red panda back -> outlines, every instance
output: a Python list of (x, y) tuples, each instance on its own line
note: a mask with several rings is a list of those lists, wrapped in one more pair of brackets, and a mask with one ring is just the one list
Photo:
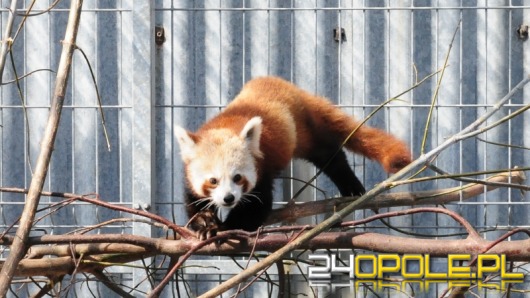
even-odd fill
[[(355, 132), (345, 145), (347, 149), (379, 162), (387, 172), (395, 172), (411, 162), (410, 150), (403, 142), (385, 131), (363, 125), (353, 117), (345, 113), (325, 98), (311, 94), (282, 79), (274, 77), (265, 77), (249, 81), (227, 110), (234, 106), (262, 106), (262, 110), (268, 113), (270, 117), (264, 117), (264, 126), (270, 123), (274, 132), (283, 130), (275, 127), (288, 121), (270, 121), (265, 120), (278, 118), (282, 119), (290, 117), (294, 123), (294, 129), (296, 144), (293, 154), (294, 157), (307, 159), (310, 155), (323, 141), (336, 143), (338, 148), (355, 129)], [(287, 130), (292, 131), (292, 127)]]

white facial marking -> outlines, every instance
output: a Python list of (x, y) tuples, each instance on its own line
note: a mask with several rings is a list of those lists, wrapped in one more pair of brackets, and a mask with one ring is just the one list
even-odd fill
[[(235, 134), (227, 129), (213, 129), (205, 132), (200, 141), (195, 144), (194, 148), (193, 157), (187, 163), (187, 173), (188, 179), (195, 193), (204, 197), (208, 196), (217, 207), (225, 210), (229, 210), (240, 203), (243, 193), (243, 185), (238, 184), (233, 181), (233, 177), (237, 174), (241, 175), (248, 183), (248, 189), (252, 189), (256, 185), (257, 176), (255, 164), (255, 158), (247, 140)], [(209, 189), (209, 194), (204, 192), (204, 184), (211, 178), (216, 178), (216, 186)], [(224, 199), (229, 195), (233, 195), (233, 201)]]

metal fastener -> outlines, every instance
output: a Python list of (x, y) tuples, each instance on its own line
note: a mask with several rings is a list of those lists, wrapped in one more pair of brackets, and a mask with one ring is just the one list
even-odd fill
[(159, 26), (155, 26), (155, 41), (156, 45), (161, 46), (165, 41), (166, 40), (165, 35), (165, 31), (163, 27)]
[(517, 35), (519, 39), (524, 41), (528, 39), (528, 37), (529, 31), (528, 33), (529, 26), (527, 25), (521, 24), (517, 30), (516, 31)]
[(340, 27), (337, 27), (333, 29), (334, 39), (337, 42), (341, 42), (341, 43), (346, 41), (346, 36), (345, 29)]

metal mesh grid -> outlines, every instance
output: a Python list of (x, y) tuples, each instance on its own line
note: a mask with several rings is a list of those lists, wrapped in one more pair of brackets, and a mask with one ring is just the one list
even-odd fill
[[(431, 148), (464, 127), (489, 109), (529, 71), (528, 42), (517, 38), (516, 29), (528, 19), (530, 7), (522, 1), (403, 1), (272, 1), (155, 1), (153, 17), (127, 1), (85, 1), (78, 44), (91, 60), (102, 96), (113, 148), (110, 153), (106, 151), (93, 87), (86, 63), (77, 55), (73, 66), (69, 92), (46, 186), (48, 190), (98, 194), (106, 201), (140, 207), (153, 203), (153, 211), (183, 225), (187, 221), (182, 202), (183, 185), (182, 166), (173, 134), (173, 125), (177, 124), (193, 130), (224, 107), (250, 78), (265, 75), (282, 76), (307, 90), (327, 97), (342, 109), (362, 119), (384, 101), (411, 87), (415, 82), (442, 67), (454, 33), (461, 19), (441, 83), (427, 146)], [(29, 122), (29, 137), (17, 89), (13, 84), (2, 86), (0, 93), (2, 159), (0, 165), (1, 185), (26, 188), (31, 177), (28, 159), (34, 163), (52, 92), (54, 74), (43, 71), (22, 80)], [(530, 148), (529, 116), (524, 114), (475, 139), (467, 140), (451, 147), (437, 158), (436, 165), (451, 173), (494, 170), (530, 165), (528, 149), (495, 145), (489, 141)], [(506, 227), (528, 227), (529, 195), (516, 190), (497, 190), (467, 201), (449, 204), (480, 230), (498, 228), (485, 234), (486, 239), (496, 239)], [(68, 4), (60, 3), (51, 13), (30, 20), (14, 50), (18, 74), (41, 68), (55, 68), (60, 52), (60, 43), (66, 21)], [(415, 156), (419, 156), (427, 112), (437, 85), (438, 75), (391, 104), (368, 121), (370, 125), (385, 129), (407, 141)], [(62, 209), (38, 223), (36, 232), (58, 234), (123, 215), (80, 203)], [(202, 292), (227, 278), (226, 272), (201, 270), (217, 262), (227, 269), (233, 262), (224, 258), (199, 258), (193, 261), (200, 266), (187, 269), (186, 282), (179, 281), (179, 292), (174, 285), (164, 295), (171, 296)], [(442, 234), (462, 232), (457, 224), (443, 216), (423, 214), (390, 220), (391, 225), (421, 233)], [(361, 157), (349, 155), (351, 165), (368, 189), (386, 177), (378, 165)], [(0, 227), (4, 229), (16, 220), (22, 209), (23, 195), (0, 193)], [(138, 101), (136, 86), (138, 80), (153, 80), (153, 124), (140, 116)], [(137, 16), (165, 29), (166, 41), (162, 46), (151, 49), (137, 46), (152, 43), (152, 38), (135, 23)], [(276, 207), (281, 205), (303, 184), (282, 178), (277, 181), (275, 191)], [(316, 171), (306, 162), (295, 161), (283, 175), (308, 180)], [(456, 181), (439, 180), (399, 188), (398, 191), (435, 189), (462, 185)], [(139, 198), (137, 169), (153, 172), (155, 178), (142, 184), (153, 197)], [(528, 87), (504, 107), (501, 114), (505, 115), (527, 104)], [(130, 224), (119, 224), (97, 232), (149, 233)], [(122, 283), (133, 286), (143, 279), (140, 273), (124, 269), (119, 274)], [(327, 177), (318, 177), (317, 184), (329, 197), (338, 193)], [(151, 146), (152, 165), (144, 163), (146, 156), (138, 153), (138, 142)], [(244, 295), (251, 296), (269, 292), (267, 282), (260, 282)], [(300, 200), (320, 200), (324, 195), (316, 190), (306, 190)], [(151, 68), (140, 68), (135, 51), (152, 60)], [(301, 293), (313, 294), (304, 280), (292, 288)], [(333, 33), (335, 28), (344, 28), (346, 41), (337, 42)], [(368, 229), (394, 234), (381, 224), (373, 224)], [(153, 132), (153, 140), (141, 133), (136, 127), (144, 127)], [(359, 218), (374, 214), (370, 211), (358, 211), (352, 217)], [(316, 216), (299, 223), (320, 222), (326, 216)], [(60, 200), (43, 198), (40, 203), (44, 207)], [(93, 283), (100, 296), (107, 293), (103, 286)], [(7, 66), (4, 78), (13, 78), (12, 70)], [(88, 290), (78, 283), (80, 290), (71, 295), (80, 295)], [(8, 16), (5, 9), (0, 11), (2, 21)], [(41, 1), (36, 11), (47, 8)], [(326, 289), (318, 288), (321, 294), (328, 293)]]
[[(131, 207), (132, 181), (132, 103), (131, 98), (132, 82), (126, 75), (131, 72), (132, 62), (129, 58), (132, 54), (131, 7), (118, 1), (86, 1), (84, 8), (77, 46), (82, 49), (88, 58), (99, 88), (112, 150), (108, 152), (102, 129), (95, 89), (87, 63), (79, 51), (75, 55), (58, 133), (44, 191), (65, 192), (91, 195), (97, 193), (101, 200)], [(63, 1), (48, 13), (44, 13), (50, 4), (38, 0), (33, 7), (32, 13), (43, 13), (39, 16), (28, 17), (13, 46), (12, 54), (14, 68), (8, 56), (3, 78), (4, 83), (14, 79), (16, 75), (31, 74), (19, 81), (22, 93), (22, 99), (16, 84), (3, 85), (0, 90), (0, 149), (2, 153), (0, 164), (0, 185), (4, 187), (28, 188), (39, 151), (55, 82), (55, 71), (59, 62), (70, 3)], [(69, 233), (116, 218), (129, 217), (128, 215), (83, 203), (75, 203), (65, 206), (60, 206), (61, 198), (43, 196), (40, 201), (36, 224), (31, 236)], [(10, 234), (16, 231), (11, 225), (16, 223), (23, 209), (25, 198), (24, 194), (0, 193), (0, 230), (4, 232), (10, 229)], [(62, 295), (76, 296), (91, 292), (98, 296), (109, 294), (109, 289), (83, 276), (70, 278), (71, 284)], [(39, 288), (26, 279), (18, 279), (13, 283), (11, 295), (25, 298), (34, 294)], [(132, 223), (123, 222), (96, 229), (90, 233), (132, 233)], [(130, 283), (132, 272), (122, 272), (118, 269), (111, 269), (124, 283)], [(28, 1), (19, 1), (18, 13), (24, 14), (31, 5)], [(8, 9), (0, 9), (0, 17), (4, 25), (9, 13)], [(17, 17), (13, 28), (18, 28), (22, 18)], [(2, 258), (6, 257), (9, 251), (2, 247)], [(7, 1), (2, 1), (2, 8), (9, 6)]]
[[(448, 65), (438, 90), (437, 84), (440, 74), (408, 93), (373, 117), (368, 123), (387, 130), (408, 141), (416, 157), (420, 152), (424, 129), (433, 95), (437, 90), (438, 97), (426, 146), (427, 151), (463, 128), (490, 108), (525, 76), (525, 42), (516, 37), (516, 28), (525, 22), (523, 16), (529, 12), (522, 2), (512, 1), (508, 7), (504, 3), (454, 1), (450, 3), (373, 1), (368, 2), (348, 1), (189, 1), (167, 3), (156, 10), (158, 24), (169, 31), (166, 44), (157, 50), (158, 57), (164, 61), (157, 74), (167, 88), (160, 89), (156, 97), (157, 113), (162, 114), (166, 123), (177, 124), (193, 130), (224, 107), (249, 78), (266, 75), (281, 76), (310, 91), (327, 97), (343, 109), (359, 118), (365, 117), (384, 101), (406, 90), (426, 76), (442, 68), (449, 50)], [(523, 116), (483, 135), (480, 140), (470, 139), (453, 146), (439, 156), (435, 165), (451, 173), (461, 173), (511, 168), (528, 163), (528, 150), (499, 146), (487, 142), (495, 142), (528, 147), (528, 134), (523, 128), (528, 119)], [(527, 217), (529, 196), (518, 191), (499, 190), (465, 201), (449, 204), (449, 208), (458, 211), (479, 230), (497, 229), (484, 234), (487, 239), (495, 239), (507, 228), (530, 226)], [(429, 213), (389, 220), (393, 226), (418, 233), (443, 235), (463, 232), (459, 225), (446, 217)], [(165, 154), (173, 159), (172, 166), (164, 165), (164, 177), (176, 192), (169, 198), (178, 198), (182, 190), (182, 172), (173, 170), (182, 166), (172, 136), (171, 126), (164, 125), (166, 130), (160, 141), (172, 146), (173, 151)], [(378, 165), (357, 156), (350, 156), (351, 165), (368, 188), (387, 177)], [(439, 180), (399, 188), (398, 191), (416, 191), (460, 186), (464, 183), (448, 180)], [(277, 183), (275, 196), (278, 206), (301, 187), (300, 183), (281, 180)], [(285, 175), (307, 180), (316, 172), (304, 162), (295, 161)], [(502, 110), (501, 115), (505, 115), (527, 104), (523, 94), (519, 94)], [(328, 191), (327, 196), (338, 193), (326, 177), (318, 177), (317, 186)], [(345, 28), (346, 42), (335, 42), (333, 32), (336, 27)], [(323, 197), (318, 191), (308, 190), (300, 200), (317, 200)], [(368, 230), (398, 234), (381, 224), (373, 224)], [(352, 217), (359, 218), (374, 214), (370, 211), (358, 211)], [(301, 223), (320, 222), (325, 216), (317, 216)], [(177, 199), (173, 210), (182, 210)], [(451, 39), (458, 26), (456, 37), (451, 45)], [(158, 190), (164, 193), (167, 187)]]
[[(121, 17), (127, 10), (96, 8), (88, 4), (77, 45), (90, 57), (103, 102), (107, 124), (110, 128), (112, 151), (108, 152), (103, 137), (94, 86), (86, 63), (81, 55), (75, 56), (69, 90), (65, 102), (62, 120), (48, 177), (44, 190), (71, 192), (83, 194), (96, 193), (112, 202), (130, 204), (130, 167), (130, 133), (131, 104), (128, 93), (130, 85), (121, 74), (131, 66), (121, 57), (128, 46), (122, 40), (127, 31), (121, 29), (130, 17)], [(63, 3), (46, 15), (39, 18), (28, 18), (27, 25), (14, 45), (13, 56), (18, 75), (39, 70), (20, 82), (23, 91), (24, 107), (15, 84), (4, 85), (1, 90), (2, 130), (2, 147), (1, 180), (3, 186), (27, 188), (32, 174), (31, 166), (35, 164), (39, 149), (39, 142), (47, 117), (54, 79), (54, 69), (58, 63), (60, 51), (60, 39), (66, 23), (68, 3)], [(16, 208), (2, 212), (4, 225), (14, 222), (9, 216), (19, 214), (23, 203), (23, 196), (1, 192), (2, 208)], [(9, 64), (5, 71), (4, 79), (8, 81), (14, 78), (13, 68)], [(80, 221), (73, 226), (86, 226), (81, 217), (72, 216), (73, 208), (67, 218)], [(105, 41), (100, 43), (97, 36), (103, 31), (106, 35)], [(42, 2), (34, 11), (41, 11), (48, 6)], [(45, 205), (55, 200), (44, 198), (41, 202)], [(27, 113), (29, 127), (25, 125), (24, 113)], [(46, 228), (59, 227), (64, 224), (57, 223)], [(7, 16), (7, 11), (2, 9), (2, 16)], [(115, 45), (106, 40), (118, 40)], [(20, 7), (20, 12), (24, 12), (25, 7)], [(99, 214), (108, 219), (109, 215)]]
[[(220, 4), (214, 1), (211, 7), (190, 2), (156, 10), (163, 24), (175, 28), (166, 47), (172, 51), (160, 51), (160, 56), (164, 61), (163, 80), (169, 76), (174, 87), (170, 92), (161, 92), (157, 104), (158, 109), (173, 108), (173, 122), (195, 129), (206, 119), (217, 112), (234, 96), (248, 78), (264, 75), (279, 75), (298, 83), (301, 87), (327, 97), (360, 118), (364, 117), (383, 101), (411, 87), (415, 81), (441, 68), (460, 18), (462, 23), (451, 49), (447, 69), (438, 92), (438, 98), (427, 149), (459, 130), (493, 105), (523, 76), (523, 42), (515, 38), (515, 24), (522, 23), (523, 8), (516, 6), (482, 6), (464, 7), (456, 5), (435, 8), (410, 6), (392, 7), (383, 2), (379, 3), (382, 7), (350, 7), (347, 2), (316, 2), (270, 3), (261, 8), (256, 4), (224, 2)], [(402, 97), (403, 101), (394, 104), (368, 122), (372, 125), (385, 128), (404, 139), (408, 139), (413, 151), (419, 153), (427, 113), (436, 85), (436, 78)], [(497, 148), (481, 140), (471, 140), (455, 146), (437, 160), (438, 165), (454, 173), (505, 168), (524, 163), (524, 151), (508, 148)], [(484, 137), (509, 143), (524, 145), (522, 117), (511, 121), (507, 125), (489, 133)], [(373, 185), (384, 178), (379, 167), (359, 161), (359, 173), (365, 180), (367, 185)], [(339, 45), (333, 42), (332, 30), (337, 25), (346, 29), (348, 41)], [(495, 201), (486, 195), (478, 201), (482, 205), (512, 204), (511, 193), (507, 193), (508, 200)], [(525, 105), (522, 95), (518, 95), (505, 107), (504, 114)], [(485, 157), (489, 151), (499, 152), (506, 159), (494, 161)], [(413, 186), (418, 190), (455, 184), (453, 182), (437, 182), (437, 185)], [(281, 36), (286, 49), (278, 49), (278, 44), (270, 40), (272, 35)], [(477, 202), (462, 202), (458, 205), (476, 205)], [(186, 94), (191, 85), (199, 87)], [(499, 33), (489, 33), (502, 27)], [(476, 154), (462, 154), (468, 150)], [(201, 53), (212, 50), (212, 55)]]

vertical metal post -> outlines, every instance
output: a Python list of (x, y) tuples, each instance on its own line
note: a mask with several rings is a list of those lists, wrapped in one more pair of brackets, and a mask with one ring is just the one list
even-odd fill
[[(458, 28), (461, 17), (461, 11), (456, 9), (444, 9), (438, 11), (432, 25), (433, 36), (436, 46), (433, 50), (432, 63), (435, 69), (441, 69), (446, 61), (452, 67), (447, 67), (444, 71), (442, 79), (440, 80), (441, 72), (432, 82), (432, 95), (434, 95), (438, 87), (437, 101), (430, 127), (431, 132), (427, 135), (430, 139), (430, 148), (425, 149), (426, 152), (443, 142), (448, 136), (453, 135), (464, 128), (459, 124), (461, 117), (458, 107), (461, 96), (461, 70), (459, 66), (461, 57), (461, 32), (462, 28)], [(440, 168), (452, 173), (460, 173), (462, 153), (458, 144), (445, 149), (441, 155), (445, 157), (435, 161)], [(444, 216), (430, 217), (432, 221), (437, 222), (439, 226), (449, 226), (453, 224), (450, 219)], [(452, 181), (447, 180), (445, 181), (437, 181), (434, 187), (441, 188), (455, 186)], [(458, 6), (460, 2), (456, 0), (451, 2), (448, 1), (443, 4), (452, 7)], [(454, 42), (452, 39), (458, 27)], [(427, 218), (423, 218), (420, 220), (427, 220)], [(446, 232), (449, 230), (442, 230)], [(439, 86), (436, 85), (440, 82)]]
[[(386, 80), (388, 88), (388, 98), (393, 97), (414, 85), (413, 78), (412, 43), (412, 11), (403, 8), (412, 8), (412, 1), (404, 1), (396, 2), (388, 1), (392, 7), (398, 9), (390, 9), (386, 16), (388, 29), (385, 37), (388, 38), (386, 44), (387, 49), (386, 54), (388, 61), (387, 76)], [(389, 105), (386, 122), (389, 132), (404, 140), (410, 140), (411, 137), (410, 130), (412, 119), (411, 109), (405, 105), (412, 104), (412, 92), (404, 95), (400, 99), (405, 101), (395, 102)], [(408, 226), (412, 224), (412, 217), (406, 218), (393, 218), (391, 222), (397, 225)], [(393, 104), (406, 107), (393, 107)]]
[[(134, 208), (151, 209), (155, 191), (154, 186), (155, 175), (154, 166), (155, 162), (154, 149), (154, 131), (153, 127), (154, 117), (154, 85), (152, 79), (154, 75), (154, 20), (154, 5), (152, 1), (134, 0), (132, 4), (133, 43), (132, 57), (133, 61), (132, 84), (133, 124), (132, 123), (133, 151), (132, 204)], [(136, 268), (133, 272), (133, 287), (138, 285), (137, 290), (142, 291), (150, 291), (149, 284), (146, 280), (146, 270)], [(133, 223), (133, 234), (148, 237), (152, 237), (152, 227), (139, 223)]]
[[(478, 104), (484, 104), (484, 108), (478, 111), (480, 115), (490, 110), (490, 106), (495, 105), (500, 98), (509, 91), (509, 36), (506, 31), (502, 32), (500, 28), (506, 28), (509, 23), (508, 9), (485, 9), (479, 11), (477, 23), (480, 40), (478, 49), (477, 80)], [(484, 208), (482, 213), (484, 224), (489, 226), (508, 225), (508, 219), (507, 208), (499, 208), (495, 205), (489, 205), (488, 202), (505, 201), (507, 197), (506, 189), (501, 189), (494, 195), (484, 195)], [(479, 142), (478, 157), (485, 171), (506, 167), (508, 160), (507, 149), (502, 146), (493, 146)], [(507, 143), (508, 130), (506, 125), (501, 125), (480, 136), (488, 141), (499, 143)], [(507, 114), (507, 109), (502, 109), (487, 122), (498, 120)], [(478, 5), (491, 6), (504, 5), (498, 1), (479, 1)], [(489, 239), (495, 239), (503, 234), (500, 230), (486, 235)]]
[[(523, 51), (523, 56), (522, 60), (523, 70), (523, 75), (526, 76), (530, 75), (530, 39), (524, 40)], [(530, 127), (530, 115), (527, 113), (525, 113), (524, 118), (524, 125), (519, 129), (523, 130), (523, 141), (522, 145), (526, 148), (530, 148), (530, 129), (524, 129)], [(530, 98), (530, 86), (527, 84), (523, 90), (523, 99)], [(523, 17), (522, 19), (526, 22), (530, 22), (530, 10), (525, 9), (523, 13)], [(530, 164), (530, 154), (524, 154), (524, 157), (521, 163), (526, 165)], [(529, 25), (529, 23), (525, 23), (525, 25)]]

